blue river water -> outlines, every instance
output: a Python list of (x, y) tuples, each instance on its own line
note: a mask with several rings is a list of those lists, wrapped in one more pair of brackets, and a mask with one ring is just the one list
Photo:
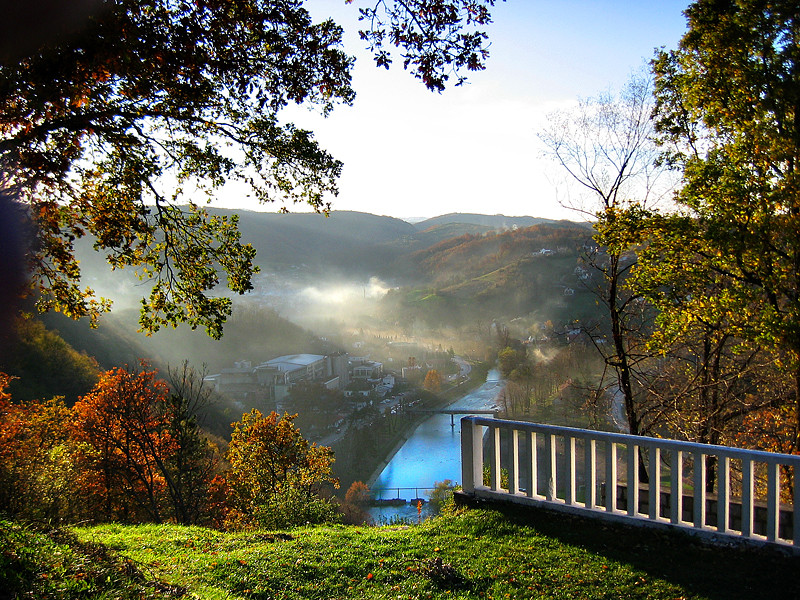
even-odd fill
[[(461, 478), (460, 415), (456, 415), (451, 426), (451, 416), (446, 414), (434, 414), (418, 426), (405, 443), (401, 446), (369, 488), (377, 495), (379, 490), (382, 498), (425, 498), (435, 483), (447, 479), (460, 484)], [(497, 398), (503, 387), (499, 372), (491, 369), (483, 386), (452, 403), (448, 408), (469, 410), (490, 409), (496, 406)], [(370, 515), (378, 522), (385, 522), (395, 518), (416, 518), (417, 512), (416, 507), (407, 505), (403, 507), (386, 507), (370, 509)]]

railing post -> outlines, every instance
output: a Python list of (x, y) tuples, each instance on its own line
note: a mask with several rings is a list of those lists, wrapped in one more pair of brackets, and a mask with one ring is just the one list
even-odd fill
[(745, 537), (751, 537), (753, 533), (754, 510), (753, 501), (754, 496), (753, 491), (753, 463), (751, 459), (742, 458), (742, 474), (741, 519), (742, 535)]
[(511, 466), (509, 474), (509, 493), (513, 495), (517, 494), (519, 490), (519, 432), (515, 427), (512, 431), (511, 450)]
[(648, 508), (649, 518), (653, 520), (658, 520), (661, 516), (661, 449), (652, 445), (649, 449), (649, 466), (650, 474), (649, 481)]
[(779, 536), (780, 491), (779, 474), (779, 464), (767, 461), (767, 513), (766, 536), (768, 541), (776, 541)]
[(585, 438), (585, 465), (585, 486), (586, 490), (585, 501), (586, 508), (595, 509), (597, 500), (596, 495), (596, 471), (595, 467), (596, 459), (596, 443), (595, 439)]
[(606, 510), (610, 512), (615, 512), (617, 507), (617, 500), (616, 496), (617, 490), (617, 448), (615, 442), (609, 441), (606, 445)]
[(717, 476), (717, 527), (718, 531), (725, 533), (729, 531), (730, 510), (729, 502), (730, 472), (730, 457), (722, 455), (718, 457), (717, 466), (718, 471)]
[(704, 528), (706, 518), (706, 504), (705, 500), (706, 492), (706, 456), (704, 452), (697, 451), (693, 453), (693, 461), (694, 475), (693, 479), (694, 491), (693, 501), (694, 525), (697, 528)]
[(462, 469), (462, 488), (465, 493), (469, 494), (474, 493), (476, 485), (482, 486), (482, 478), (483, 444), (482, 426), (476, 424), (473, 419), (469, 417), (464, 417), (461, 422), (461, 447)]
[(526, 484), (527, 488), (527, 495), (532, 498), (538, 496), (538, 472), (537, 449), (537, 436), (536, 432), (532, 431), (525, 435), (527, 454), (529, 458), (529, 467)]
[(683, 452), (679, 450), (672, 450), (671, 455), (670, 481), (671, 487), (671, 522), (677, 524), (682, 521), (683, 487)]
[(576, 497), (576, 484), (575, 438), (572, 436), (565, 436), (565, 484), (565, 503), (568, 505), (574, 505)]
[(552, 434), (545, 434), (544, 440), (545, 442), (545, 454), (546, 458), (545, 467), (546, 484), (545, 497), (547, 501), (553, 501), (556, 496), (556, 453), (555, 436)]
[(793, 544), (796, 548), (800, 548), (800, 465), (794, 464), (792, 468), (793, 496), (793, 508), (792, 512), (793, 522)]
[(500, 433), (500, 429), (495, 426), (490, 427), (492, 444), (491, 465), (491, 490), (496, 491), (501, 490), (501, 454)]
[(627, 512), (629, 516), (635, 516), (638, 514), (639, 492), (639, 472), (638, 449), (638, 445), (630, 442), (627, 445)]

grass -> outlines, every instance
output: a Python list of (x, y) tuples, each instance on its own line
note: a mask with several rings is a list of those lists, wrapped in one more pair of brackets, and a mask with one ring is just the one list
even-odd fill
[[(76, 529), (72, 540), (54, 540), (47, 534), (17, 527), (17, 541), (4, 549), (0, 573), (9, 578), (8, 553), (39, 547), (39, 553), (22, 570), (26, 583), (48, 581), (74, 582), (79, 572), (83, 587), (71, 595), (55, 594), (52, 587), (34, 586), (35, 594), (20, 593), (9, 598), (86, 598), (179, 597), (211, 599), (441, 599), (448, 598), (647, 599), (800, 598), (797, 559), (768, 554), (704, 548), (678, 537), (641, 531), (610, 530), (602, 524), (549, 515), (533, 516), (499, 510), (469, 510), (462, 514), (435, 519), (416, 526), (357, 527), (335, 526), (301, 528), (288, 532), (223, 533), (202, 528), (165, 525), (106, 525)], [(55, 548), (73, 558), (52, 560)], [(85, 574), (91, 568), (97, 569), (97, 577)]]
[(133, 562), (111, 551), (104, 545), (79, 540), (72, 532), (39, 524), (22, 524), (0, 519), (0, 598), (70, 600), (83, 598), (124, 600), (165, 598), (171, 595), (184, 595), (185, 590), (167, 584), (154, 578), (145, 576)]

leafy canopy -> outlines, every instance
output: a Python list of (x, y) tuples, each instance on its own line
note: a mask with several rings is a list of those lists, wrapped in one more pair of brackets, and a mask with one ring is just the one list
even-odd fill
[[(305, 202), (317, 210), (328, 210), (325, 194), (337, 194), (336, 181), (342, 165), (316, 143), (311, 132), (280, 122), (280, 110), (291, 103), (307, 104), (326, 114), (338, 103), (350, 104), (354, 97), (350, 76), (353, 60), (341, 50), (342, 29), (330, 20), (313, 23), (301, 0), (199, 0), (195, 3), (169, 0), (105, 0), (77, 35), (51, 39), (20, 59), (0, 63), (0, 186), (26, 205), (37, 228), (31, 267), (40, 310), (56, 309), (72, 317), (89, 316), (94, 322), (111, 304), (81, 284), (74, 242), (85, 235), (93, 236), (95, 249), (105, 254), (112, 269), (131, 267), (151, 285), (148, 297), (143, 299), (140, 325), (146, 333), (183, 322), (219, 338), (232, 300), (211, 292), (221, 283), (240, 295), (252, 288), (254, 248), (241, 242), (235, 218), (212, 217), (200, 206), (229, 181), (244, 182), (259, 201)], [(486, 55), (485, 34), (470, 30), (489, 21), (490, 0), (382, 2), (362, 13), (371, 27), (364, 35), (374, 49), (386, 39), (405, 50), (405, 61), (430, 89), (442, 90), (450, 69), (481, 69)], [(385, 7), (386, 22), (374, 11)]]
[(796, 118), (800, 97), (800, 32), (797, 3), (785, 1), (770, 2), (697, 0), (686, 10), (689, 28), (676, 51), (658, 53), (654, 65), (656, 76), (656, 126), (670, 162), (682, 170), (683, 186), (677, 195), (678, 215), (651, 221), (650, 247), (640, 260), (638, 282), (662, 311), (658, 342), (667, 343), (697, 333), (720, 345), (731, 336), (772, 353), (794, 382), (793, 450), (800, 448), (800, 200), (797, 192), (800, 151), (800, 121)]
[(231, 509), (226, 519), (226, 526), (235, 527), (257, 524), (264, 526), (292, 526), (308, 521), (327, 520), (333, 516), (332, 505), (319, 498), (318, 494), (325, 485), (339, 486), (332, 474), (333, 454), (330, 448), (309, 443), (293, 423), (296, 415), (285, 414), (281, 417), (274, 411), (265, 416), (254, 408), (248, 413), (243, 414), (241, 421), (234, 423), (227, 458), (230, 463), (230, 470), (226, 475)]

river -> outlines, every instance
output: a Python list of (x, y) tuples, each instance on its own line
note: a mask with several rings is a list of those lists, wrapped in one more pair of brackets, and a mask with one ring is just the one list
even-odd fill
[[(369, 483), (372, 491), (385, 490), (380, 494), (384, 498), (400, 497), (408, 500), (416, 496), (424, 498), (435, 483), (449, 479), (460, 484), (461, 478), (460, 415), (456, 415), (452, 426), (450, 414), (434, 414), (419, 425), (393, 456), (374, 481)], [(488, 373), (486, 382), (482, 386), (450, 404), (447, 408), (468, 410), (491, 409), (496, 405), (497, 397), (503, 386), (499, 372), (493, 369)], [(402, 507), (384, 507), (371, 509), (370, 514), (377, 523), (390, 521), (394, 518), (416, 518), (417, 512), (415, 507), (407, 505)]]

